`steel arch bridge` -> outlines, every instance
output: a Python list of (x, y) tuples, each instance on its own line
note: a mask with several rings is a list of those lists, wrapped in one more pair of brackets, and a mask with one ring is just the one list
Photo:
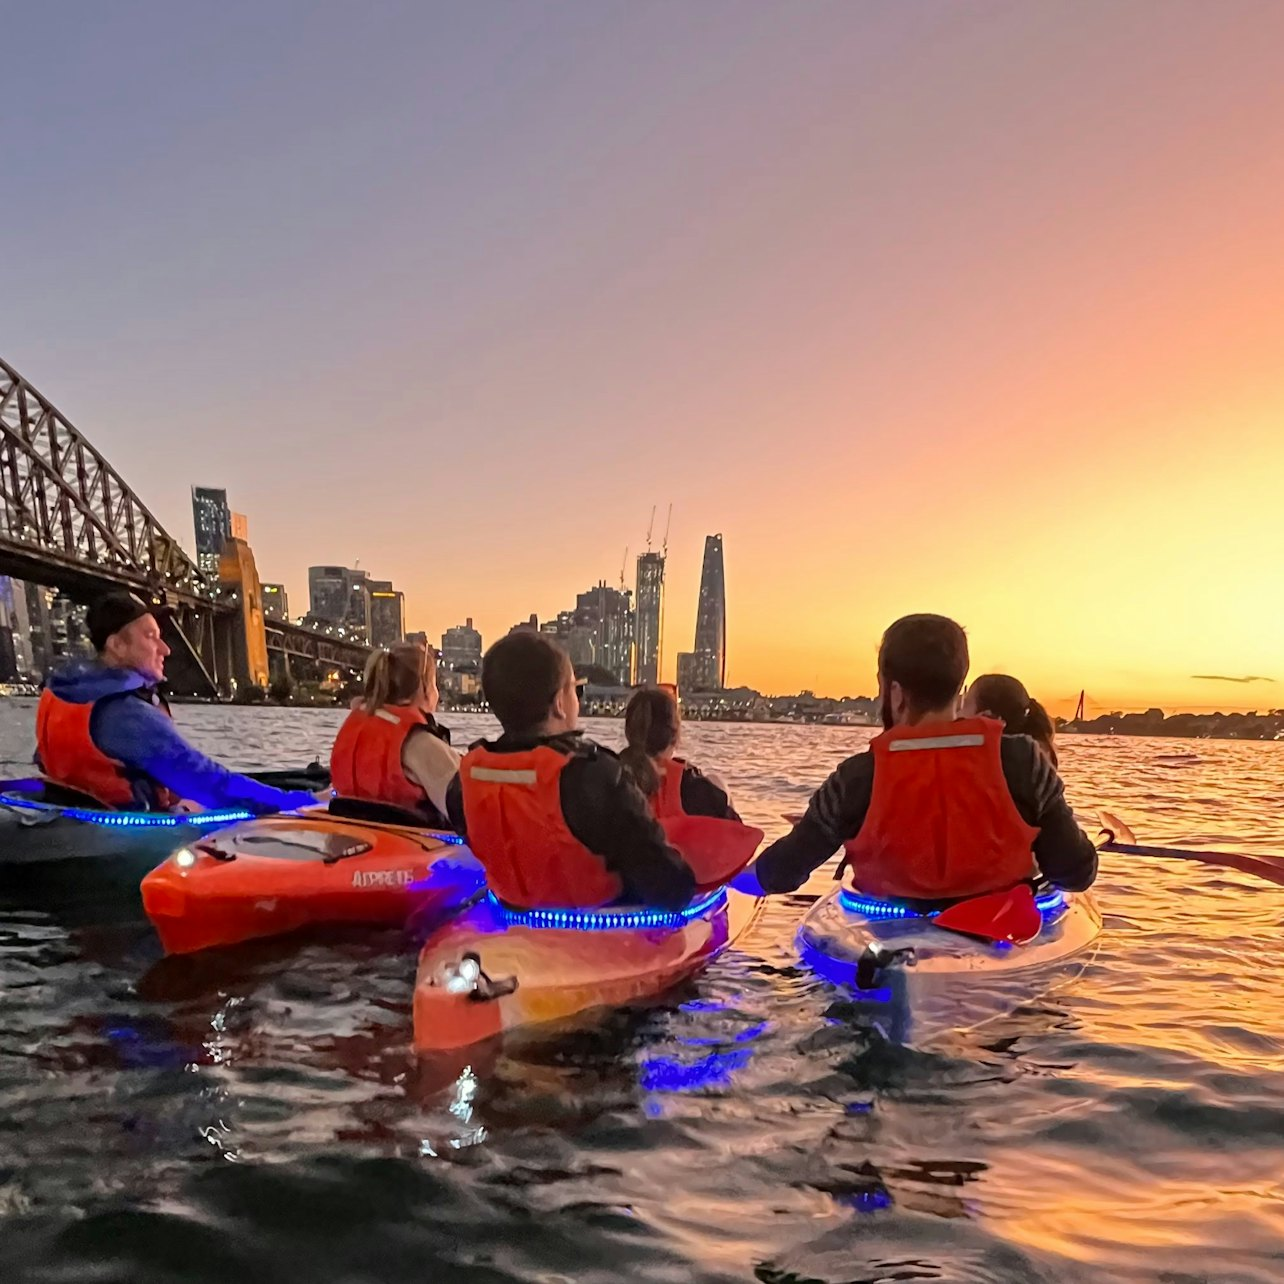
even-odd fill
[[(213, 696), (226, 692), (234, 658), (230, 634), (240, 611), (225, 598), (217, 581), (206, 576), (105, 458), (64, 415), (9, 364), (0, 359), (0, 573), (63, 590), (71, 599), (86, 602), (112, 587), (132, 589), (165, 607), (166, 638), (175, 654), (172, 684), (193, 694)], [(329, 641), (293, 625), (269, 631), (269, 645), (282, 653), (312, 656), (359, 669), (369, 648)]]

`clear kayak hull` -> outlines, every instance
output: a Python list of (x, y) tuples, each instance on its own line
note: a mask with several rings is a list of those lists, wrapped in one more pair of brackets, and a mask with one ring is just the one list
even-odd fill
[(1044, 893), (1038, 899), (1043, 924), (1034, 940), (1022, 945), (981, 940), (935, 926), (930, 917), (899, 912), (901, 907), (863, 897), (843, 889), (826, 895), (809, 910), (798, 929), (797, 942), (802, 961), (826, 979), (849, 988), (861, 1002), (870, 1005), (883, 1032), (900, 1042), (920, 1041), (946, 1031), (972, 1029), (992, 1021), (1074, 979), (1090, 961), (1102, 929), (1102, 917), (1091, 894)]

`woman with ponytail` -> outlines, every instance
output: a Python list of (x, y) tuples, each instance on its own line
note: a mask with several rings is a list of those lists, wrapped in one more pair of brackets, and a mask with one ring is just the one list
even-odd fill
[(388, 805), (416, 813), (434, 827), (448, 827), (445, 798), (448, 787), (458, 770), (460, 756), (451, 748), (449, 732), (433, 718), (439, 700), (434, 651), (413, 643), (397, 643), (389, 649), (375, 649), (366, 665), (363, 695), (356, 700), (337, 737), (331, 756), (332, 783), (338, 797)]
[(1055, 727), (1045, 708), (1029, 695), (1022, 683), (1010, 675), (989, 674), (977, 678), (969, 688), (964, 700), (963, 713), (965, 717), (986, 716), (1003, 722), (1005, 734), (1030, 736), (1054, 768), (1058, 766), (1058, 757), (1054, 743)]
[(731, 806), (727, 791), (712, 778), (701, 773), (697, 767), (675, 756), (681, 725), (678, 703), (671, 691), (665, 688), (646, 688), (636, 691), (625, 710), (626, 747), (620, 754), (621, 762), (660, 819), (683, 814), (738, 821), (739, 817)]

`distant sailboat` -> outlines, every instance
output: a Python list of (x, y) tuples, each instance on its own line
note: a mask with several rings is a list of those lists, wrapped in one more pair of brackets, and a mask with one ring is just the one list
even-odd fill
[(1085, 691), (1081, 690), (1074, 716), (1072, 721), (1076, 723), (1084, 721), (1085, 712)]

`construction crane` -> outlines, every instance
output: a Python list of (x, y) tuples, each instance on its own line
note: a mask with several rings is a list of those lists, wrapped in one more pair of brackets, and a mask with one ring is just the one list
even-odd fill
[(619, 580), (619, 584), (621, 593), (626, 592), (626, 574), (628, 554), (628, 547), (626, 546), (623, 555)]
[(667, 557), (667, 550), (673, 507), (671, 501), (668, 507), (668, 512), (661, 553), (662, 557)]
[(652, 549), (652, 536), (654, 525), (656, 511), (656, 507), (654, 504), (652, 510), (647, 532), (647, 552), (650, 553)]

